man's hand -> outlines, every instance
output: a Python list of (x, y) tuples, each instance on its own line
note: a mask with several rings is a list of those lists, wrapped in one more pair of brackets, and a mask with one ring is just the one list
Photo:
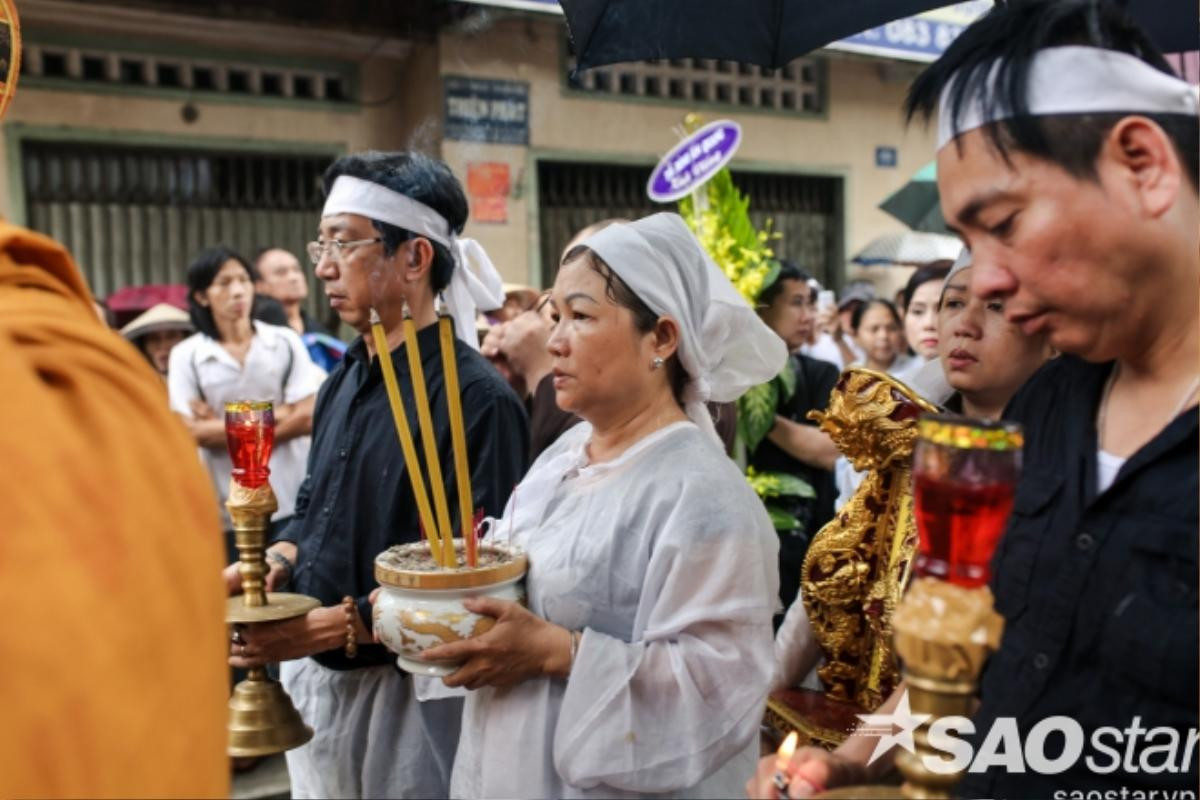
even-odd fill
[(504, 329), (507, 323), (499, 323), (489, 328), (480, 346), (480, 352), (493, 366), (508, 383), (522, 396), (526, 393), (524, 387), (520, 388), (515, 384), (523, 384), (518, 375), (500, 348)]
[(422, 654), (423, 660), (465, 661), (457, 671), (443, 679), (447, 686), (474, 689), (486, 686), (511, 686), (531, 678), (546, 675), (565, 677), (570, 671), (571, 632), (564, 628), (545, 621), (517, 603), (485, 597), (464, 599), (464, 605), (469, 611), (496, 618), (496, 624), (492, 629), (478, 636), (429, 649)]
[(830, 436), (815, 426), (796, 422), (776, 414), (774, 426), (768, 431), (767, 438), (778, 447), (793, 457), (808, 465), (832, 472), (840, 453)]
[(523, 312), (504, 325), (499, 337), (498, 347), (500, 352), (518, 373), (524, 377), (528, 388), (535, 389), (541, 378), (551, 371), (553, 359), (548, 350), (548, 341), (552, 330), (537, 312), (532, 310)]
[(314, 609), (304, 616), (281, 621), (236, 626), (235, 640), (230, 642), (229, 665), (236, 668), (253, 668), (269, 663), (297, 659), (344, 646), (346, 639), (346, 615), (342, 605)]
[[(878, 735), (855, 730), (834, 752), (812, 747), (799, 748), (793, 755), (785, 771), (788, 779), (788, 796), (794, 798), (807, 798), (836, 787), (860, 785), (880, 781), (888, 771), (894, 768), (894, 751), (872, 762), (871, 758), (879, 739)], [(756, 775), (749, 780), (746, 786), (747, 795), (752, 798), (775, 798), (779, 796), (774, 787), (773, 779), (778, 768), (775, 755), (760, 760)], [(896, 708), (907, 689), (902, 682), (874, 713), (890, 715)]]
[(838, 309), (834, 306), (828, 306), (817, 309), (816, 324), (818, 330), (828, 334), (835, 339), (839, 339), (842, 333)]
[[(265, 579), (266, 588), (268, 592), (274, 591), (285, 583), (290, 576), (284, 568), (273, 560), (268, 559), (266, 563), (269, 569)], [(234, 596), (242, 593), (242, 580), (239, 570), (239, 562), (234, 562), (226, 567), (222, 572), (229, 596)], [(268, 548), (268, 552), (277, 552), (294, 565), (298, 554), (297, 546), (292, 542), (276, 542)]]
[(480, 345), (480, 353), (486, 358), (493, 359), (500, 355), (500, 345), (506, 323), (500, 322), (489, 327)]
[[(865, 768), (838, 755), (817, 747), (805, 747), (797, 750), (788, 765), (786, 772), (789, 782), (786, 796), (792, 798), (810, 798), (828, 789), (866, 783), (868, 778)], [(778, 768), (776, 755), (760, 758), (756, 774), (747, 783), (745, 788), (747, 797), (771, 800), (781, 797), (774, 784), (774, 778)]]

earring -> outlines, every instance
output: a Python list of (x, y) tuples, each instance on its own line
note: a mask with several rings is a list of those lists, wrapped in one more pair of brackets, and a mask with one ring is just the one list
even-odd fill
[(664, 358), (656, 356), (652, 361), (652, 369), (656, 370), (662, 368), (664, 365)]

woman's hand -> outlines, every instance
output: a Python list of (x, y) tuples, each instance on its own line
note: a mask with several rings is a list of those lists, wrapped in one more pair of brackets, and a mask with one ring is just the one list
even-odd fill
[(543, 620), (518, 603), (483, 597), (464, 599), (464, 605), (469, 611), (496, 618), (496, 623), (490, 630), (478, 636), (429, 649), (422, 654), (423, 660), (465, 661), (457, 671), (443, 679), (447, 686), (474, 689), (486, 686), (510, 686), (541, 675), (565, 677), (570, 671), (572, 633), (566, 629)]
[[(313, 609), (304, 616), (276, 622), (256, 623), (252, 625), (237, 625), (230, 644), (229, 665), (238, 668), (253, 668), (269, 663), (295, 659), (343, 647), (346, 641), (346, 613), (341, 605)], [(366, 637), (365, 628), (358, 624), (360, 637)]]
[[(832, 752), (816, 747), (802, 747), (794, 753), (786, 771), (789, 781), (786, 796), (790, 798), (809, 798), (832, 788), (866, 783), (869, 778), (864, 767)], [(745, 788), (747, 797), (774, 800), (781, 797), (774, 784), (774, 778), (778, 768), (776, 755), (760, 758), (756, 774), (747, 783)]]

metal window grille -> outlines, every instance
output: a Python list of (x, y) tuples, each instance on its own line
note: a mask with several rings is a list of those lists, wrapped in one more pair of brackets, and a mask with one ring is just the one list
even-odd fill
[[(101, 298), (125, 286), (155, 283), (183, 283), (188, 264), (202, 249), (218, 244), (227, 244), (250, 259), (261, 246), (280, 246), (302, 257), (304, 243), (314, 238), (322, 202), (321, 175), (332, 159), (332, 155), (284, 155), (34, 141), (24, 141), (21, 150), (28, 226), (61, 241), (74, 256), (95, 295)], [(321, 309), (316, 289), (310, 278), (309, 311), (315, 314)]]
[[(546, 284), (552, 283), (562, 251), (576, 232), (595, 222), (610, 218), (638, 218), (658, 211), (675, 210), (675, 205), (658, 205), (649, 200), (644, 190), (652, 167), (552, 161), (546, 160), (538, 163), (538, 188), (542, 277)], [(841, 179), (835, 177), (757, 172), (733, 171), (734, 184), (751, 198), (751, 219), (760, 230), (770, 219), (772, 228), (783, 236), (774, 247), (779, 257), (792, 259), (824, 284), (835, 285), (840, 278), (842, 253), (841, 229), (842, 225)]]
[(764, 110), (784, 113), (821, 113), (825, 109), (824, 64), (818, 57), (801, 58), (776, 71), (735, 62), (707, 59), (652, 60), (598, 67), (577, 73), (575, 59), (568, 58), (569, 85), (572, 90), (629, 97), (650, 98), (664, 102), (694, 105), (700, 103), (728, 106), (732, 108)]
[(22, 76), (53, 81), (85, 81), (99, 84), (169, 90), (189, 90), (222, 94), (286, 98), (302, 101), (347, 101), (351, 99), (345, 74), (337, 71), (288, 68), (277, 66), (197, 59), (192, 60), (169, 55), (148, 55), (143, 53), (113, 52), (83, 48), (29, 43), (23, 50), (21, 68)]

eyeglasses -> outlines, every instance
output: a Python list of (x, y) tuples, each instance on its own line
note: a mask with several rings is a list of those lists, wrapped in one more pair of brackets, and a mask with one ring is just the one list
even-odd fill
[(347, 251), (355, 247), (363, 245), (382, 242), (382, 237), (347, 241), (331, 240), (311, 242), (306, 245), (306, 251), (313, 265), (318, 265), (324, 255), (329, 254), (338, 264), (342, 263)]

